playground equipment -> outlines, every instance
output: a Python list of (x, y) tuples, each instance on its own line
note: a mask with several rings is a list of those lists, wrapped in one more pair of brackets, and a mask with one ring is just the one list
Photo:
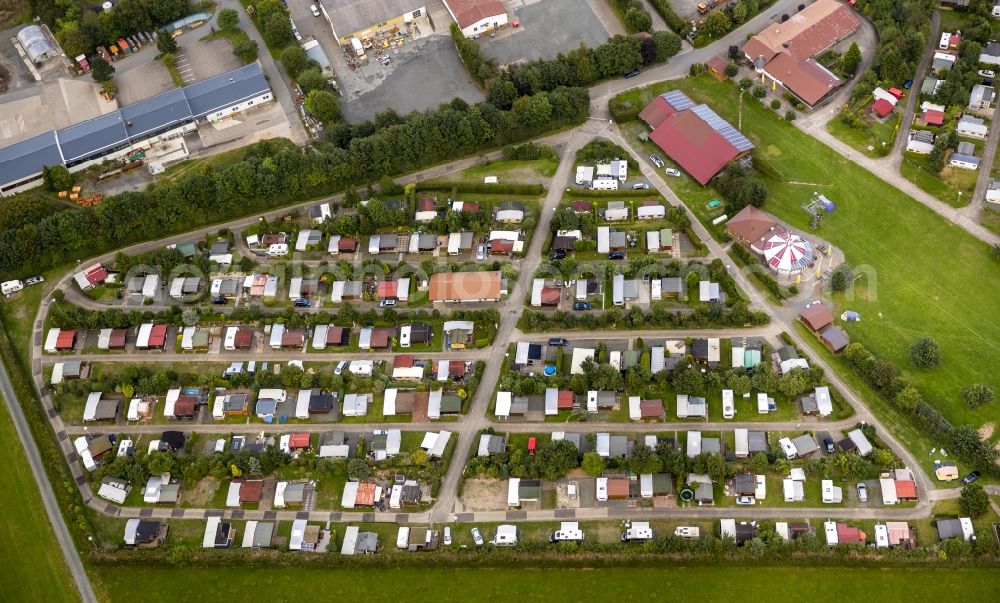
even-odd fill
[(809, 202), (802, 205), (803, 209), (811, 215), (811, 228), (815, 230), (819, 227), (824, 214), (820, 211), (827, 213), (834, 211), (835, 207), (835, 203), (818, 191), (814, 191)]

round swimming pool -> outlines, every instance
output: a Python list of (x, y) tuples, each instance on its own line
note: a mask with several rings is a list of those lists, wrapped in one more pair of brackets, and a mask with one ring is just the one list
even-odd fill
[(555, 374), (556, 372), (556, 367), (555, 367), (551, 365), (546, 365), (543, 370), (545, 376), (551, 376)]

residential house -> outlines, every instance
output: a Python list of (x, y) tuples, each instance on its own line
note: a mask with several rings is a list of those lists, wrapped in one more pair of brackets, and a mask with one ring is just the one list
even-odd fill
[(83, 421), (87, 422), (115, 420), (117, 415), (122, 399), (117, 397), (104, 397), (103, 392), (91, 392), (88, 396), (83, 413)]
[(663, 205), (654, 201), (645, 201), (642, 205), (637, 208), (636, 215), (637, 219), (642, 220), (664, 219), (666, 214), (666, 207)]
[[(956, 55), (943, 52), (934, 52), (931, 67), (932, 71), (940, 73), (952, 70), (957, 60)], [(986, 54), (989, 50), (988, 46), (980, 56), (980, 62), (989, 62), (989, 60), (984, 60), (983, 57), (989, 58), (991, 56)], [(1000, 62), (1000, 56), (996, 59)]]
[(834, 353), (838, 353), (846, 347), (849, 343), (849, 339), (846, 333), (838, 327), (834, 326), (829, 326), (820, 333), (821, 342), (825, 345)]
[(720, 287), (718, 283), (707, 281), (699, 281), (699, 301), (705, 303), (720, 302), (722, 298), (721, 299)]
[(520, 203), (512, 201), (505, 201), (500, 204), (495, 211), (494, 216), (494, 221), (501, 223), (519, 223), (523, 222), (525, 213), (524, 206)]
[(438, 217), (435, 201), (433, 198), (422, 198), (417, 202), (417, 206), (414, 219), (417, 223), (426, 223), (432, 221)]
[(465, 302), (494, 302), (499, 301), (501, 294), (501, 276), (499, 271), (483, 271), (479, 272), (456, 272), (436, 273), (431, 276), (429, 286), (429, 297), (432, 302), (460, 303)]
[(98, 344), (98, 350), (124, 350), (126, 345), (127, 329), (102, 329), (99, 331)]
[(438, 236), (433, 233), (428, 233), (418, 232), (410, 236), (408, 252), (411, 254), (431, 253), (438, 247)]
[(933, 149), (935, 138), (933, 132), (926, 130), (911, 130), (906, 147), (906, 151), (922, 154), (929, 154)]
[(776, 229), (780, 228), (776, 220), (752, 205), (748, 204), (734, 216), (726, 222), (726, 232), (729, 237), (742, 243), (757, 254), (763, 254), (764, 243)]
[(689, 474), (686, 479), (686, 483), (694, 492), (693, 501), (700, 506), (707, 505), (714, 505), (714, 494), (712, 480), (707, 474)]
[(707, 404), (706, 399), (702, 397), (690, 396), (686, 394), (678, 394), (676, 398), (676, 413), (678, 418), (686, 419), (687, 418), (694, 418), (707, 419)]
[(171, 479), (169, 472), (161, 475), (149, 477), (143, 492), (143, 501), (148, 504), (176, 504), (179, 496), (180, 484), (176, 479)]
[(448, 254), (453, 256), (463, 254), (470, 253), (473, 245), (474, 233), (470, 231), (463, 231), (461, 232), (454, 232), (449, 234), (448, 243)]
[(989, 133), (989, 128), (985, 123), (983, 119), (963, 114), (956, 126), (956, 133), (960, 136), (985, 140)]
[(994, 87), (976, 83), (973, 87), (969, 97), (968, 108), (972, 110), (979, 109), (990, 109), (994, 100), (995, 94)]
[[(978, 62), (990, 65), (1000, 65), (1000, 43), (991, 40), (982, 50)], [(939, 53), (935, 52), (935, 62), (937, 61)], [(952, 58), (952, 63), (954, 63), (955, 57)]]
[(484, 457), (505, 453), (507, 449), (507, 438), (503, 436), (488, 434), (481, 434), (477, 452), (477, 456)]
[(804, 434), (797, 437), (792, 438), (791, 442), (794, 447), (795, 452), (798, 458), (804, 458), (819, 451), (819, 447), (814, 438), (811, 434)]
[(433, 339), (433, 329), (430, 325), (419, 323), (402, 326), (400, 330), (399, 343), (400, 347), (404, 348), (408, 348), (412, 345), (419, 345), (431, 343)]
[(542, 278), (533, 278), (531, 298), (530, 302), (533, 307), (558, 307), (562, 290), (560, 283), (553, 281), (548, 281)]
[(958, 148), (949, 158), (949, 165), (962, 169), (971, 170), (977, 170), (981, 159), (975, 156), (976, 147), (974, 143), (964, 141), (958, 143)]
[(959, 538), (965, 541), (975, 540), (975, 530), (971, 518), (965, 517), (960, 518), (940, 518), (936, 520), (936, 525), (939, 541), (955, 538)]
[(126, 549), (145, 548), (152, 548), (165, 541), (167, 533), (167, 525), (158, 521), (133, 518), (126, 521), (124, 536), (124, 545)]

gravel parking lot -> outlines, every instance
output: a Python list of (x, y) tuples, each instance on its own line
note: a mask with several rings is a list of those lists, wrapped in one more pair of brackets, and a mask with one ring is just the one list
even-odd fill
[(578, 47), (581, 42), (592, 48), (601, 44), (610, 37), (607, 29), (587, 3), (580, 0), (540, 0), (534, 3), (514, 8), (514, 12), (521, 25), (518, 29), (508, 29), (496, 39), (485, 38), (481, 41), (484, 54), (502, 64), (509, 64), (517, 61), (550, 58)]
[(342, 106), (344, 115), (349, 121), (359, 121), (373, 118), (377, 114), (391, 108), (402, 114), (434, 107), (458, 97), (472, 103), (484, 100), (484, 95), (470, 79), (449, 36), (434, 35), (405, 46), (399, 53), (390, 55), (394, 61), (387, 66), (372, 62), (351, 74), (341, 74), (345, 78), (353, 77), (364, 81), (362, 86), (347, 86), (348, 89), (360, 89), (364, 92), (345, 95)]

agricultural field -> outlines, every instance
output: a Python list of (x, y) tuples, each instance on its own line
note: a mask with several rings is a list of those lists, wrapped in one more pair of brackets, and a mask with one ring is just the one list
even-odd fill
[[(893, 361), (923, 392), (925, 399), (955, 424), (996, 422), (1000, 417), (1000, 407), (993, 405), (973, 411), (964, 406), (960, 389), (974, 382), (985, 382), (1000, 389), (1000, 377), (994, 369), (1000, 348), (1000, 325), (982, 318), (995, 314), (998, 307), (994, 293), (1000, 285), (1000, 268), (986, 246), (878, 178), (803, 133), (759, 103), (743, 103), (744, 132), (757, 146), (754, 163), (771, 192), (765, 209), (802, 231), (809, 231), (810, 216), (801, 208), (813, 191), (820, 191), (835, 202), (838, 208), (825, 216), (818, 234), (843, 250), (848, 263), (864, 276), (851, 293), (834, 296), (839, 309), (858, 310), (864, 320), (846, 325), (850, 335), (875, 353)], [(670, 89), (681, 89), (697, 101), (707, 102), (723, 117), (737, 122), (739, 91), (734, 84), (705, 77), (661, 83), (647, 89), (627, 93), (624, 97), (642, 107), (655, 95)], [(925, 373), (913, 370), (908, 357), (909, 345), (924, 335), (937, 339), (945, 360), (939, 369)], [(681, 186), (677, 191), (703, 221), (705, 200), (716, 195), (710, 188), (695, 191), (692, 200), (685, 193), (690, 186)]]

